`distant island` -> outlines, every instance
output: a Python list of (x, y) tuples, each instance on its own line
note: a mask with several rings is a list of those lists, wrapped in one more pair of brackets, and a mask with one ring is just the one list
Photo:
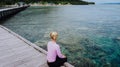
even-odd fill
[(93, 2), (89, 2), (81, 0), (41, 0), (41, 2), (42, 4), (47, 3), (55, 4), (58, 5), (59, 4), (64, 5), (68, 4), (75, 5), (83, 5), (96, 4)]
[(111, 4), (116, 5), (114, 4), (120, 5), (120, 3), (103, 3), (106, 4)]
[(60, 5), (58, 4), (63, 5), (68, 5), (66, 4), (75, 5), (84, 5), (95, 4), (95, 2), (89, 2), (81, 0), (11, 0), (13, 1), (9, 0), (4, 0), (0, 1), (0, 6), (7, 5), (11, 5), (15, 4), (19, 2), (23, 2), (29, 4), (36, 4), (34, 3), (39, 4), (43, 4), (41, 5), (47, 4), (51, 4)]

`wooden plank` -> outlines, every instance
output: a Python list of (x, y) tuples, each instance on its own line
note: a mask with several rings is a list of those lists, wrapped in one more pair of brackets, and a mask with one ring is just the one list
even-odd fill
[(7, 35), (3, 35), (0, 37), (0, 41), (8, 39), (13, 37), (14, 39), (13, 35), (5, 34)]
[[(26, 67), (26, 65), (25, 64), (20, 65), (16, 67)], [(10, 67), (10, 66), (5, 66), (5, 67)], [(13, 67), (11, 66), (11, 67)], [(14, 67), (15, 67), (15, 66)]]
[[(0, 59), (4, 59), (10, 56), (12, 56), (16, 54), (18, 54), (29, 50), (33, 50), (32, 49), (28, 49), (26, 48), (28, 47), (24, 46), (19, 48), (10, 49), (9, 52), (5, 53), (2, 53)], [(8, 54), (7, 55), (7, 53), (8, 53)]]
[[(37, 55), (35, 56), (30, 56), (26, 58), (23, 59), (25, 60), (21, 60), (14, 62), (4, 65), (6, 67), (12, 66), (10, 67), (14, 66), (15, 67), (21, 66), (30, 67), (25, 64), (26, 63), (33, 61), (35, 61), (33, 62), (32, 63), (36, 62), (36, 60), (40, 58), (41, 57), (43, 56), (39, 56)], [(38, 65), (37, 64), (33, 65), (34, 64), (30, 65), (33, 67), (37, 67), (34, 65)], [(39, 61), (41, 61), (40, 59)]]
[[(12, 45), (15, 45), (18, 44), (19, 45), (21, 43), (21, 45), (23, 44), (24, 45), (25, 43), (17, 39), (12, 39), (12, 38), (6, 39), (6, 40), (2, 40), (2, 41), (0, 41), (0, 47), (2, 47), (2, 46), (12, 46)], [(11, 44), (12, 43), (12, 44)], [(19, 43), (19, 44), (18, 43)], [(23, 43), (24, 43), (24, 44)]]
[[(7, 33), (9, 31), (7, 31), (2, 28), (0, 28), (0, 34)], [(0, 27), (1, 27), (1, 26), (0, 25)]]
[[(32, 62), (34, 61), (35, 63), (38, 58), (40, 62), (41, 61), (40, 58), (41, 57), (45, 56), (44, 55), (36, 54), (32, 54), (31, 52), (29, 53), (33, 55), (21, 55), (21, 56), (17, 58), (19, 59), (15, 61), (7, 64), (5, 64), (5, 66), (14, 65), (16, 67), (23, 64), (30, 62), (34, 63)], [(43, 58), (42, 57), (42, 59), (43, 59)]]
[[(25, 47), (26, 45), (25, 46), (23, 45), (19, 45), (17, 44), (12, 47), (11, 45), (9, 46), (4, 46), (4, 48), (2, 48), (0, 47), (1, 48), (0, 51), (0, 57), (1, 57), (10, 53), (14, 53), (12, 52), (19, 51), (17, 50), (13, 50), (17, 48), (18, 49), (21, 47)], [(7, 48), (6, 49), (6, 47), (7, 47)], [(25, 49), (26, 49), (27, 48), (25, 48)]]
[[(5, 35), (13, 35), (8, 33), (10, 32), (5, 31), (0, 31), (0, 36)], [(2, 30), (4, 30), (3, 28)]]
[[(30, 49), (26, 49), (26, 50), (18, 52), (19, 53), (14, 53), (8, 56), (1, 58), (0, 60), (2, 60), (2, 62), (0, 62), (1, 65), (4, 65), (14, 63), (20, 60), (25, 60), (23, 59), (29, 57), (37, 55), (36, 53), (32, 52), (32, 50)], [(29, 59), (30, 58), (28, 58), (28, 59)], [(8, 60), (9, 60), (9, 61), (8, 62)], [(10, 61), (11, 61), (11, 62), (10, 63)]]
[[(31, 62), (25, 63), (26, 67), (34, 67), (32, 66), (36, 67), (40, 67), (40, 65), (45, 64), (47, 60), (46, 61), (46, 56), (45, 55), (41, 56), (38, 57), (38, 58), (33, 58), (35, 59), (30, 61)], [(41, 58), (40, 59), (39, 57), (43, 57)]]
[(45, 64), (42, 64), (38, 67), (48, 67), (47, 63), (43, 63)]
[[(5, 55), (11, 53), (9, 52), (13, 52), (13, 49), (16, 49), (17, 47), (17, 49), (24, 46), (24, 47), (27, 46), (26, 44), (19, 42), (16, 43), (3, 46), (0, 46), (0, 55), (1, 57)], [(21, 44), (22, 44), (22, 45), (21, 46)]]
[[(24, 64), (28, 67), (32, 65), (36, 66), (34, 65), (40, 65), (46, 62), (46, 56), (44, 54), (40, 56), (36, 58), (35, 58), (27, 63)], [(40, 58), (41, 57), (43, 58)]]

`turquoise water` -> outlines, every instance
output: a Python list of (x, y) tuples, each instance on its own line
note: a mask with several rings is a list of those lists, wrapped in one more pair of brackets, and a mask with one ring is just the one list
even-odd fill
[(46, 49), (47, 42), (50, 40), (49, 37), (49, 33), (52, 31), (57, 31), (59, 34), (58, 41), (57, 41), (60, 45), (63, 53), (67, 55), (68, 59), (69, 62), (77, 67), (120, 67), (120, 38), (119, 40), (120, 34), (120, 5), (89, 5), (79, 6), (73, 5), (75, 6), (56, 6), (36, 7), (30, 7), (26, 10), (19, 13), (13, 17), (5, 21), (1, 24), (22, 36), (41, 47), (45, 49)]

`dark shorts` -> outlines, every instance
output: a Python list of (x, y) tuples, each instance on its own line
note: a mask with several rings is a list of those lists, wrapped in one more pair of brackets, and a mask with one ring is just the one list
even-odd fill
[(66, 61), (67, 63), (67, 58), (61, 58), (57, 57), (55, 62), (47, 62), (49, 67), (58, 67), (62, 66)]

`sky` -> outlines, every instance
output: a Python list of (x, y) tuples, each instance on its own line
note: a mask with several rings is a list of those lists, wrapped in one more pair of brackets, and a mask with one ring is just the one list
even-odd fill
[(119, 2), (120, 4), (120, 0), (83, 0), (85, 1), (89, 1), (92, 2), (90, 1), (97, 3), (118, 3)]

